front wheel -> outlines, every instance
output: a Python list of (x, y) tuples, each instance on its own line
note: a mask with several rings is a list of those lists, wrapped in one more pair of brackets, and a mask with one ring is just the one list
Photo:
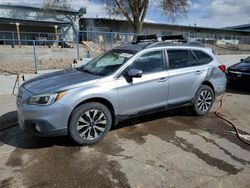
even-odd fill
[(210, 110), (213, 104), (215, 96), (214, 97), (214, 93), (212, 89), (212, 88), (206, 85), (201, 85), (197, 92), (194, 100), (193, 109), (195, 114), (200, 116), (203, 115), (207, 114)]
[(91, 103), (86, 103), (81, 105), (75, 109), (73, 110), (71, 119), (69, 123), (69, 134), (74, 141), (81, 145), (87, 145), (94, 144), (102, 140), (109, 131), (111, 127), (112, 123), (112, 117), (110, 112), (108, 108), (102, 104), (94, 102), (89, 102)]

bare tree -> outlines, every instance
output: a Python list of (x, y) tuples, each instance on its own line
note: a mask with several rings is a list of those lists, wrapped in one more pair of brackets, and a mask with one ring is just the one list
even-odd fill
[[(52, 13), (54, 11), (50, 11), (54, 8), (57, 7), (66, 8), (64, 9), (69, 9), (70, 7), (71, 0), (44, 0), (43, 3), (43, 8), (47, 11)], [(67, 21), (70, 21), (70, 25), (72, 28), (74, 32), (75, 36), (77, 36), (77, 29), (74, 23), (78, 17), (80, 15), (74, 15), (76, 14), (72, 15), (66, 13), (68, 12), (66, 12), (62, 15), (64, 15), (62, 19), (67, 19)]]
[(66, 8), (71, 6), (70, 5), (71, 0), (45, 0), (44, 3), (44, 8), (47, 8), (48, 9), (52, 7), (62, 7)]
[[(145, 18), (150, 4), (149, 0), (102, 0), (110, 16), (116, 16), (125, 17), (129, 22), (132, 25), (134, 33), (140, 33), (142, 29)], [(173, 20), (180, 14), (182, 14), (186, 12), (189, 6), (189, 0), (159, 0), (158, 3), (151, 3), (152, 5), (156, 5), (164, 14), (168, 16)], [(51, 6), (63, 6), (61, 5), (67, 6), (70, 4), (70, 0), (46, 0), (46, 4)]]

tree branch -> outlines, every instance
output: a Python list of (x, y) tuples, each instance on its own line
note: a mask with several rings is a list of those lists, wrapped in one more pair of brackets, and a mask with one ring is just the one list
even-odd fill
[(140, 22), (144, 22), (145, 17), (147, 13), (149, 1), (148, 0), (144, 0), (142, 6), (143, 7), (144, 7), (142, 15), (140, 19)]
[(128, 13), (121, 5), (117, 0), (113, 0), (121, 11), (123, 15), (127, 18), (127, 19), (132, 25), (134, 23), (132, 19), (130, 18)]

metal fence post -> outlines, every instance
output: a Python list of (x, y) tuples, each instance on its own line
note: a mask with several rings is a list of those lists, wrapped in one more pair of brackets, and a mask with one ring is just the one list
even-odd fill
[(27, 42), (27, 37), (25, 33), (25, 37), (26, 47), (28, 45)]
[(14, 32), (12, 32), (12, 47), (14, 48), (15, 45)]
[(113, 48), (113, 33), (110, 33), (111, 37), (111, 48)]
[(35, 40), (33, 40), (33, 53), (35, 68), (35, 74), (37, 74), (37, 66), (36, 55), (36, 51)]
[(77, 46), (77, 59), (79, 62), (80, 58), (79, 47), (79, 31), (77, 31), (77, 40), (76, 38)]
[(5, 44), (5, 36), (3, 32), (3, 36), (4, 46)]
[(38, 34), (39, 46), (41, 46), (41, 41), (40, 43), (41, 37), (39, 32)]

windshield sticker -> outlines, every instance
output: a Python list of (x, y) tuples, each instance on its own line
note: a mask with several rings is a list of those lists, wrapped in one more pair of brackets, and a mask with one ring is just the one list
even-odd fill
[(133, 56), (132, 54), (124, 53), (120, 54), (120, 58), (121, 57), (129, 58)]

